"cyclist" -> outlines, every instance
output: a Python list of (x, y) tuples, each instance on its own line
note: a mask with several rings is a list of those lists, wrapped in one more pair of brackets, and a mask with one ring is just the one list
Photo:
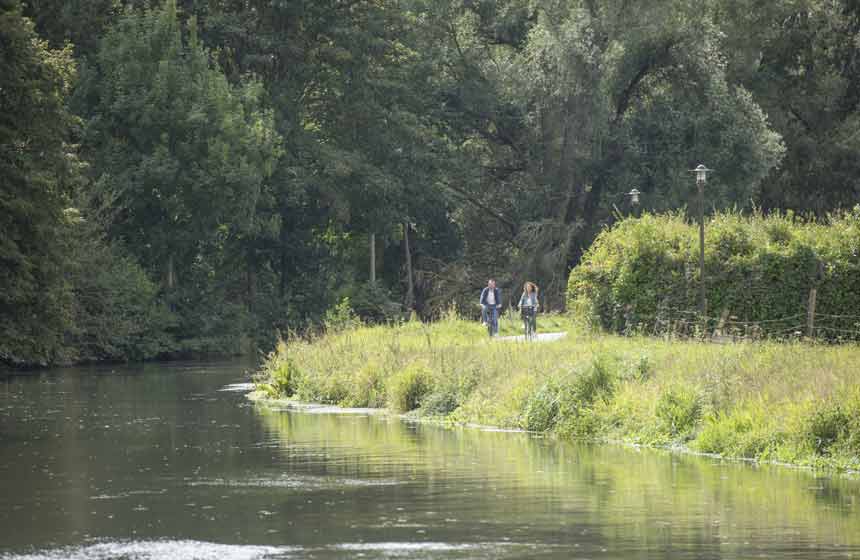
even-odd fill
[(522, 294), (518, 305), (524, 324), (525, 335), (527, 339), (533, 337), (536, 332), (536, 313), (539, 306), (538, 295), (538, 288), (533, 282), (527, 281), (524, 285)]
[(500, 291), (496, 286), (495, 280), (490, 278), (486, 287), (482, 290), (480, 297), (480, 302), (482, 309), (482, 322), (487, 323), (489, 331), (491, 336), (498, 334), (498, 312), (501, 305), (501, 296)]

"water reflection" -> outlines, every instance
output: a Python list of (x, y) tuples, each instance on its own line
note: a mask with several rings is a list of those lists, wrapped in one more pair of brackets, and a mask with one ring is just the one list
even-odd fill
[(296, 413), (253, 407), (242, 398), (242, 364), (201, 364), (62, 371), (0, 380), (0, 559), (47, 558), (557, 558), (586, 557), (681, 558), (838, 558), (860, 554), (859, 482), (848, 477), (816, 477), (807, 471), (717, 461), (713, 459), (612, 446), (574, 445), (517, 433), (441, 428), (366, 413), (334, 414), (330, 408)]
[[(761, 467), (694, 456), (610, 446), (573, 445), (522, 434), (483, 432), (472, 429), (446, 430), (431, 426), (406, 424), (388, 419), (328, 417), (310, 419), (306, 415), (262, 412), (265, 423), (280, 441), (286, 464), (302, 463), (307, 457), (295, 451), (310, 441), (322, 442), (318, 448), (335, 474), (375, 477), (391, 471), (426, 484), (417, 500), (431, 509), (449, 508), (445, 515), (472, 522), (475, 515), (491, 518), (490, 523), (511, 529), (510, 534), (529, 534), (544, 542), (572, 546), (587, 544), (627, 555), (746, 557), (750, 554), (807, 557), (813, 549), (816, 555), (856, 553), (860, 536), (860, 517), (857, 510), (858, 481), (848, 478), (816, 478), (806, 471), (770, 466)], [(348, 462), (359, 453), (362, 461)]]

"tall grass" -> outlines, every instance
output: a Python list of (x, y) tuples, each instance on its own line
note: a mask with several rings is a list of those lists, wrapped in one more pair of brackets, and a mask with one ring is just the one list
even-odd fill
[(796, 343), (747, 342), (728, 345), (638, 337), (593, 334), (575, 329), (564, 317), (539, 319), (541, 331), (568, 329), (568, 336), (552, 343), (490, 341), (481, 325), (450, 316), (431, 324), (411, 322), (396, 326), (361, 326), (279, 345), (267, 360), (257, 379), (258, 390), (266, 397), (363, 407), (377, 407), (460, 423), (472, 423), (553, 433), (562, 437), (629, 442), (648, 445), (677, 446), (722, 455), (845, 469), (860, 469), (860, 348), (856, 345), (831, 346)]

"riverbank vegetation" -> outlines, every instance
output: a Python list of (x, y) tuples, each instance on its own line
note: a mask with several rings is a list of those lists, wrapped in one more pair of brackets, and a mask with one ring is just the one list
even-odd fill
[(658, 213), (688, 208), (696, 196), (688, 169), (702, 162), (715, 169), (705, 194), (707, 209), (825, 214), (856, 205), (860, 170), (860, 68), (856, 46), (860, 9), (855, 1), (667, 0), (663, 2), (488, 0), (301, 0), (289, 1), (0, 0), (0, 363), (21, 367), (81, 361), (142, 359), (242, 353), (271, 348), (278, 334), (314, 326), (345, 296), (365, 320), (383, 323), (416, 312), (424, 319), (438, 317), (454, 300), (465, 310), (491, 275), (497, 278), (507, 304), (525, 280), (537, 282), (545, 308), (563, 309), (569, 271), (616, 213), (633, 211), (625, 192), (641, 190), (642, 210)]
[[(793, 342), (747, 342), (728, 345), (635, 336), (600, 335), (573, 329), (560, 341), (541, 343), (489, 340), (481, 325), (451, 316), (430, 325), (415, 321), (396, 326), (354, 326), (309, 339), (281, 343), (266, 361), (257, 379), (258, 395), (266, 399), (289, 399), (354, 407), (385, 407), (392, 411), (456, 423), (468, 423), (552, 433), (561, 437), (682, 448), (726, 456), (841, 469), (860, 469), (860, 358), (857, 345), (827, 346)], [(542, 318), (538, 324), (544, 333), (552, 319)], [(569, 320), (557, 319), (560, 328), (570, 328)]]

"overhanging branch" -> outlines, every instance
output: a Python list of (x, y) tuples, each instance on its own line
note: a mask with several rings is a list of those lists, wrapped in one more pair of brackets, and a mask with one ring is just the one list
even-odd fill
[(469, 193), (459, 187), (452, 185), (449, 183), (442, 183), (445, 187), (462, 198), (462, 199), (478, 208), (501, 223), (508, 227), (511, 233), (512, 237), (516, 236), (518, 228), (515, 223), (510, 220), (500, 213), (492, 209)]
[(676, 37), (671, 37), (664, 42), (658, 49), (647, 57), (643, 64), (620, 94), (616, 106), (616, 113), (612, 123), (618, 123), (628, 109), (634, 93), (644, 78), (653, 70), (663, 65), (668, 58), (669, 53), (672, 47), (676, 45), (678, 41)]

